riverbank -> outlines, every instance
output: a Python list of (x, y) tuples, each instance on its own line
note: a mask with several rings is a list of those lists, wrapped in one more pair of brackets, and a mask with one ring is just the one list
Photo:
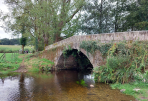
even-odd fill
[(42, 59), (37, 56), (39, 55), (33, 54), (31, 55), (27, 55), (24, 60), (24, 64), (28, 71), (29, 72), (33, 72), (46, 71), (47, 72), (51, 70), (54, 64), (53, 62), (47, 59), (43, 58)]
[[(54, 63), (48, 60), (43, 58), (44, 59), (37, 58), (39, 57), (35, 54), (16, 54), (15, 57), (12, 58), (12, 53), (6, 53), (6, 59), (0, 60), (0, 74), (4, 74), (4, 75), (9, 73), (12, 72), (37, 72), (41, 70), (43, 71), (47, 71), (51, 69)], [(0, 57), (2, 54), (3, 53), (0, 53)]]
[(123, 94), (131, 95), (135, 97), (137, 101), (148, 101), (148, 84), (143, 82), (131, 82), (133, 83), (121, 84), (117, 83), (119, 84), (112, 84), (110, 85), (112, 89), (120, 89), (120, 92), (125, 93)]
[[(2, 74), (6, 74), (13, 71), (17, 70), (20, 66), (21, 63), (23, 59), (22, 58), (18, 58), (19, 54), (18, 53), (14, 55), (15, 54), (10, 53), (6, 53), (4, 59), (0, 59), (0, 73)], [(0, 58), (1, 56), (5, 53), (0, 53)]]

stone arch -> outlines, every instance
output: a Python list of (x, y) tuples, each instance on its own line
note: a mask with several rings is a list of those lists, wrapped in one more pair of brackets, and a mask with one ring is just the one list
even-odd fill
[[(102, 57), (102, 55), (98, 49), (94, 54), (89, 53), (88, 54), (86, 50), (85, 52), (85, 50), (80, 48), (79, 46), (81, 45), (76, 43), (75, 44), (71, 44), (64, 46), (68, 49), (70, 45), (71, 49), (75, 49), (82, 52), (89, 60), (93, 67), (93, 68), (98, 67), (101, 65), (105, 64), (105, 61)], [(64, 47), (62, 48), (57, 48), (56, 54), (54, 58), (54, 63), (55, 63), (54, 68), (56, 71), (58, 64), (58, 63), (60, 59), (60, 57), (61, 57), (63, 53)]]
[[(83, 53), (90, 62), (92, 65), (93, 68), (94, 66), (93, 59), (93, 55), (89, 53), (86, 53), (88, 52), (83, 49), (81, 49), (79, 48), (80, 44), (76, 43), (74, 44), (70, 44), (65, 46), (67, 50), (68, 49), (70, 45), (71, 49), (75, 50), (73, 49), (75, 49)], [(59, 62), (61, 57), (63, 54), (63, 52), (64, 48), (61, 49), (61, 48), (56, 52), (56, 56), (54, 60), (55, 62), (54, 61), (55, 65), (55, 69), (59, 68), (58, 67), (58, 62)]]
[[(88, 57), (86, 52), (85, 51), (85, 50), (80, 49), (82, 50), (80, 50), (72, 48), (73, 49), (69, 50), (67, 48), (67, 52), (71, 53), (70, 54), (65, 60), (63, 53), (62, 52), (58, 59), (57, 64), (55, 64), (55, 68), (58, 69), (81, 69), (79, 68), (84, 69), (85, 69), (89, 67), (89, 69), (92, 69), (93, 67), (92, 60), (91, 62), (89, 57)], [(72, 54), (73, 53), (77, 54), (75, 58)], [(88, 55), (91, 56), (91, 54)], [(85, 68), (80, 68), (83, 67)], [(83, 58), (83, 62), (82, 60)], [(86, 53), (83, 53), (84, 52)], [(83, 64), (80, 64), (81, 63)]]
[(42, 58), (45, 58), (50, 60), (54, 62), (54, 64), (53, 69), (56, 70), (57, 68), (58, 63), (61, 56), (63, 52), (65, 46), (67, 47), (67, 50), (70, 44), (71, 48), (71, 49), (75, 49), (82, 52), (89, 60), (93, 67), (93, 68), (98, 67), (106, 63), (106, 60), (102, 58), (102, 56), (99, 50), (95, 51), (95, 52), (94, 54), (88, 53), (84, 49), (80, 49), (79, 45), (80, 47), (80, 44), (78, 43), (73, 43), (66, 45), (58, 47), (57, 47), (53, 49), (47, 50), (42, 53), (43, 54), (39, 56)]

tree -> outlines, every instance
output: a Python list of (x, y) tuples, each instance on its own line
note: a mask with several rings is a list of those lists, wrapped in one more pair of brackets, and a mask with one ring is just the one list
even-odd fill
[(27, 40), (28, 39), (24, 36), (25, 32), (25, 25), (23, 25), (22, 28), (21, 32), (22, 36), (21, 40), (20, 38), (20, 43), (22, 46), (22, 54), (24, 54), (24, 48), (26, 44)]
[(99, 34), (105, 32), (107, 32), (107, 30), (106, 30), (108, 26), (107, 24), (109, 19), (108, 20), (109, 15), (108, 11), (110, 7), (109, 8), (108, 2), (104, 1), (106, 0), (97, 1), (99, 0), (94, 0), (89, 2), (83, 7), (83, 11), (86, 13), (83, 15), (81, 26), (81, 30), (86, 33), (89, 34)]
[(125, 17), (127, 12), (126, 11), (126, 7), (129, 2), (126, 0), (112, 0), (113, 2), (112, 9), (112, 13), (111, 14), (113, 18), (113, 20), (114, 32), (118, 32), (121, 31), (119, 32), (123, 31), (125, 22), (124, 17)]
[(148, 9), (147, 4), (148, 6), (148, 1), (146, 0), (139, 0), (135, 1), (132, 5), (133, 6), (130, 6), (128, 10), (130, 14), (126, 17), (126, 19), (128, 23), (128, 27), (131, 28), (132, 32), (134, 30), (148, 30), (148, 12), (147, 14)]
[[(25, 32), (25, 36), (28, 37), (33, 38), (34, 42), (41, 44), (43, 40), (44, 44), (44, 48), (45, 47), (50, 43), (51, 44), (60, 40), (61, 38), (62, 40), (61, 36), (62, 32), (67, 38), (75, 34), (74, 33), (77, 29), (76, 25), (75, 25), (80, 17), (78, 13), (81, 9), (85, 3), (85, 1), (83, 0), (33, 0), (35, 1), (29, 0), (5, 0), (5, 1), (9, 6), (11, 9), (11, 14), (9, 15), (3, 16), (3, 20), (7, 23), (5, 23), (7, 29), (13, 31), (14, 33), (14, 35), (19, 34), (21, 30), (22, 24), (24, 25), (26, 30)], [(10, 19), (11, 17), (11, 21)]]
[(86, 6), (85, 6), (83, 10), (85, 13), (82, 21), (81, 22), (81, 30), (87, 34), (94, 34), (107, 33), (123, 31), (127, 31), (127, 21), (129, 20), (125, 18), (128, 16), (129, 12), (128, 10), (131, 4), (133, 4), (133, 2), (132, 1), (124, 0), (94, 0), (89, 2), (88, 2)]
[[(84, 0), (53, 0), (49, 0), (48, 4), (46, 1), (45, 1), (40, 3), (42, 9), (41, 10), (45, 13), (40, 14), (45, 16), (38, 17), (42, 19), (40, 20), (45, 26), (43, 28), (44, 33), (43, 37), (44, 37), (44, 41), (46, 42), (45, 40), (47, 40), (49, 36), (52, 36), (53, 42), (56, 42), (60, 40), (61, 38), (61, 33), (65, 32), (65, 36), (72, 36), (73, 34), (72, 32), (71, 35), (66, 31), (69, 31), (69, 26), (72, 26), (73, 28), (75, 27), (71, 25), (74, 23), (76, 19), (78, 22), (79, 16), (76, 16), (79, 11), (80, 11), (84, 4), (85, 3)], [(45, 31), (45, 30), (47, 26), (49, 30), (50, 28), (50, 31), (49, 32)], [(48, 33), (52, 33), (53, 34), (48, 34)]]
[(26, 44), (27, 38), (26, 37), (22, 37), (20, 40), (20, 44), (22, 45), (22, 54), (24, 54), (24, 48)]
[(1, 40), (0, 45), (10, 45), (10, 40), (6, 38), (2, 39)]

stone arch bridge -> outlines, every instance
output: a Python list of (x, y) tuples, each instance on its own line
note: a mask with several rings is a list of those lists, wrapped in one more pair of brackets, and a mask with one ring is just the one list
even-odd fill
[(83, 35), (73, 36), (63, 40), (55, 43), (46, 47), (45, 49), (40, 55), (41, 58), (45, 58), (50, 60), (54, 62), (54, 69), (58, 69), (59, 65), (60, 65), (59, 63), (64, 61), (61, 61), (61, 57), (63, 53), (64, 48), (67, 47), (67, 49), (70, 45), (72, 49), (78, 50), (82, 52), (90, 61), (93, 67), (97, 67), (105, 63), (103, 60), (101, 53), (98, 51), (95, 52), (95, 55), (91, 54), (92, 53), (87, 53), (85, 50), (80, 48), (80, 43), (83, 41), (98, 41), (102, 43), (118, 42), (121, 41), (137, 41), (135, 40), (142, 41), (148, 41), (148, 31), (133, 31), (131, 32), (125, 32), (109, 33), (99, 34)]

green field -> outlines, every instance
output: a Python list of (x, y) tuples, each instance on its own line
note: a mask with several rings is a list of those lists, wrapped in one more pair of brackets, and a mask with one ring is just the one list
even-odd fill
[[(19, 53), (15, 54), (15, 57), (13, 53), (13, 56), (12, 53), (6, 53), (6, 59), (3, 59), (3, 60), (0, 58), (0, 73), (5, 74), (5, 73), (9, 73), (9, 72), (17, 70), (19, 68), (20, 64), (22, 61), (22, 59), (18, 58), (19, 54), (17, 54)], [(0, 53), (0, 57), (4, 54), (2, 53)]]
[[(11, 61), (15, 59), (17, 57), (18, 57), (19, 54), (17, 53), (15, 53), (15, 58), (14, 56), (14, 52), (13, 54), (11, 53), (6, 53), (6, 61)], [(0, 58), (3, 54), (5, 53), (0, 53)], [(1, 58), (0, 61), (2, 61)], [(4, 58), (3, 60), (5, 60)]]
[[(5, 53), (3, 52), (9, 53), (20, 50), (21, 49), (21, 45), (0, 45), (0, 53)], [(24, 50), (28, 50), (32, 52), (34, 48), (32, 47), (31, 49), (31, 46), (26, 46), (25, 45)]]

